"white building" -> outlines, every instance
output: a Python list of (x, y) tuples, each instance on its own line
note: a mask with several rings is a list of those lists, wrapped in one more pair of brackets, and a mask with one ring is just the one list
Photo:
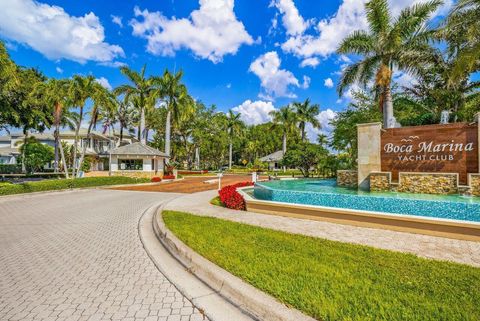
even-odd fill
[(268, 155), (261, 158), (260, 157), (260, 161), (268, 163), (268, 169), (271, 170), (277, 170), (281, 168), (280, 164), (283, 159), (284, 153), (283, 155), (283, 151), (280, 150)]
[(112, 172), (163, 172), (165, 161), (168, 157), (166, 154), (156, 149), (138, 142), (118, 147), (111, 151), (112, 159), (111, 168)]
[[(109, 147), (110, 141), (114, 147), (120, 146), (120, 140), (119, 135), (114, 135), (110, 138), (109, 136), (93, 130), (88, 138), (86, 129), (81, 129), (79, 133), (79, 152), (81, 153), (85, 145), (86, 151), (85, 155), (90, 157), (91, 162), (91, 170), (96, 171), (108, 170), (109, 158)], [(20, 155), (19, 147), (23, 144), (24, 138), (23, 133), (13, 133), (9, 136), (0, 136), (0, 164), (16, 164), (18, 156)], [(41, 143), (54, 147), (55, 141), (54, 137), (52, 133), (31, 133), (28, 137), (35, 137)], [(75, 141), (75, 131), (62, 131), (59, 136), (62, 143), (73, 146)], [(137, 142), (136, 138), (128, 134), (123, 134), (122, 145)]]

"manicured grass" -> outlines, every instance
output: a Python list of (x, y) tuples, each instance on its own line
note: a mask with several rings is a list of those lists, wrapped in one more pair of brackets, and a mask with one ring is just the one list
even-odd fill
[(5, 195), (26, 193), (35, 192), (56, 190), (102, 186), (127, 184), (146, 183), (150, 182), (150, 179), (144, 178), (135, 178), (116, 176), (110, 177), (95, 177), (72, 179), (61, 179), (47, 180), (32, 182), (27, 182), (19, 184), (0, 184), (0, 195)]
[(218, 206), (225, 207), (225, 206), (221, 201), (219, 196), (218, 196), (214, 197), (214, 198), (210, 200), (210, 204)]
[(180, 212), (168, 211), (163, 214), (164, 220), (169, 229), (190, 247), (206, 258), (290, 306), (294, 307), (315, 318), (323, 320), (423, 320), (439, 321), (480, 320), (480, 269), (453, 263), (423, 259), (413, 255), (286, 233), (213, 218), (202, 217)]

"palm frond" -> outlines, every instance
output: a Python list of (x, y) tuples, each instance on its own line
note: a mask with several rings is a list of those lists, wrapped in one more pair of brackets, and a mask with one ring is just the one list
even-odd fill
[(391, 19), (387, 0), (371, 0), (365, 4), (365, 8), (370, 30), (374, 35), (378, 35), (385, 34), (389, 31), (390, 27), (390, 21)]

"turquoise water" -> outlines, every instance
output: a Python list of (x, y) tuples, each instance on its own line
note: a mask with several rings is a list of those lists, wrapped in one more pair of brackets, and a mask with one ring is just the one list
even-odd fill
[(403, 214), (446, 219), (480, 222), (480, 197), (470, 197), (458, 195), (439, 195), (386, 192), (370, 192), (336, 186), (335, 180), (302, 179), (295, 180), (280, 180), (256, 183), (253, 192), (253, 197), (258, 199), (281, 202), (351, 209), (398, 214)]

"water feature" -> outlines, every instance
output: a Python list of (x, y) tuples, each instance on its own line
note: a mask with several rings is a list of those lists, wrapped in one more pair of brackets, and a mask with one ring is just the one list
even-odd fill
[(416, 194), (389, 192), (371, 192), (337, 186), (335, 180), (307, 179), (299, 179), (297, 180), (282, 180), (263, 182), (255, 184), (252, 195), (255, 199), (271, 201), (349, 209), (404, 215), (408, 215), (475, 222), (480, 222), (480, 198), (457, 195), (442, 195)]

